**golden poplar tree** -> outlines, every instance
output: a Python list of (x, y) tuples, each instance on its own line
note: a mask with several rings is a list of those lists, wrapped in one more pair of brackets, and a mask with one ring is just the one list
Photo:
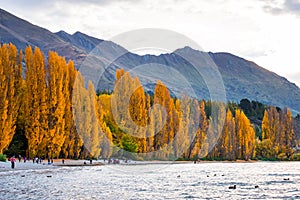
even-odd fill
[(270, 139), (270, 133), (271, 135), (270, 131), (269, 118), (268, 112), (266, 109), (264, 112), (264, 116), (262, 122), (262, 140), (269, 139)]
[(96, 105), (97, 110), (98, 122), (100, 126), (100, 143), (101, 153), (100, 155), (104, 158), (108, 158), (111, 156), (112, 152), (113, 143), (112, 138), (113, 137), (111, 131), (107, 125), (104, 120), (104, 116), (106, 113), (103, 103), (105, 101), (104, 98), (109, 98), (109, 102), (110, 100), (110, 99), (108, 95), (102, 95), (99, 97), (97, 97), (97, 107)]
[(186, 158), (188, 157), (187, 152), (190, 148), (190, 140), (194, 139), (193, 138), (193, 134), (189, 134), (190, 118), (190, 107), (191, 101), (189, 97), (185, 96), (186, 97), (183, 97), (181, 101), (178, 98), (176, 101), (176, 109), (178, 113), (179, 122), (179, 126), (178, 130), (175, 135), (173, 145), (174, 153), (174, 157), (177, 158)]
[(157, 132), (154, 137), (154, 149), (158, 151), (156, 157), (163, 159), (170, 158), (174, 156), (173, 145), (172, 145), (176, 132), (178, 129), (179, 123), (178, 118), (178, 114), (175, 107), (174, 100), (170, 97), (170, 92), (167, 88), (162, 82), (158, 80), (154, 92), (154, 101), (153, 99), (154, 109), (155, 115), (158, 115), (154, 118), (155, 120), (156, 128)]
[(209, 126), (207, 132), (207, 134), (205, 140), (205, 145), (208, 153), (208, 157), (211, 158), (220, 157), (220, 149), (219, 144), (220, 146), (220, 142), (219, 138), (223, 135), (222, 134), (223, 127), (225, 123), (226, 115), (225, 103), (221, 102), (213, 101), (209, 102), (208, 102), (210, 109), (211, 115), (209, 119)]
[(191, 141), (190, 149), (189, 158), (192, 158), (197, 159), (206, 156), (207, 152), (208, 151), (203, 148), (203, 146), (205, 142), (207, 129), (208, 127), (208, 123), (206, 118), (205, 107), (204, 101), (198, 102), (198, 100), (194, 99), (193, 102), (193, 108), (195, 113), (197, 117), (194, 117), (192, 126), (194, 126), (194, 129), (190, 135), (192, 134), (194, 138)]
[(97, 121), (96, 110), (94, 102), (95, 102), (95, 96), (91, 91), (93, 87), (92, 83), (88, 83), (89, 88), (88, 91), (85, 87), (85, 83), (84, 79), (79, 71), (76, 78), (74, 85), (72, 98), (73, 112), (74, 118), (77, 132), (79, 136), (79, 144), (84, 147), (84, 151), (80, 153), (82, 157), (98, 157), (98, 150), (93, 140), (97, 140), (95, 142), (98, 142), (98, 139), (95, 133), (98, 130), (95, 130), (95, 121)]
[(46, 75), (44, 63), (44, 58), (42, 53), (39, 48), (35, 48), (34, 53), (30, 47), (25, 48), (25, 55), (26, 73), (25, 71), (26, 79), (26, 102), (27, 106), (25, 111), (26, 119), (25, 134), (28, 141), (28, 156), (32, 157), (35, 156), (41, 156), (46, 154), (42, 144), (43, 139), (48, 132), (47, 109), (47, 94)]
[(293, 119), (292, 114), (290, 110), (290, 109), (285, 108), (287, 109), (284, 109), (284, 114), (283, 112), (284, 117), (283, 121), (284, 133), (283, 131), (284, 136), (284, 140), (281, 142), (283, 143), (282, 145), (284, 146), (283, 151), (285, 153), (288, 158), (292, 155), (293, 151), (293, 147), (295, 146), (296, 141), (296, 136), (294, 130), (293, 123)]
[(128, 141), (132, 140), (133, 144), (137, 144), (138, 148), (137, 153), (146, 153), (148, 148), (147, 145), (147, 127), (149, 120), (148, 112), (147, 108), (148, 104), (148, 100), (146, 96), (143, 88), (138, 78), (136, 77), (132, 78), (128, 72), (124, 72), (124, 69), (120, 69), (116, 71), (116, 80), (114, 88), (114, 92), (111, 99), (112, 115), (114, 121), (118, 127), (126, 134), (130, 134), (130, 137), (120, 136)]
[[(93, 83), (90, 80), (88, 83), (88, 97), (87, 101), (89, 101), (86, 106), (86, 109), (90, 112), (86, 112), (85, 119), (90, 119), (89, 121), (85, 122), (87, 126), (87, 134), (90, 137), (88, 138), (90, 145), (90, 153), (92, 157), (98, 158), (100, 154), (101, 150), (101, 143), (100, 138), (101, 140), (100, 130), (100, 126), (98, 120), (98, 113), (96, 95)], [(86, 140), (83, 141), (86, 143)]]
[(235, 156), (235, 122), (230, 109), (227, 110), (226, 118), (222, 134), (220, 138), (220, 146), (221, 150), (220, 154), (220, 158), (228, 160), (232, 160), (236, 159)]
[(236, 153), (237, 159), (243, 159), (247, 160), (253, 157), (254, 153), (255, 143), (255, 133), (253, 128), (249, 120), (246, 116), (243, 111), (242, 111), (238, 109), (236, 111), (235, 124), (236, 122)]
[(15, 132), (16, 127), (16, 123), (18, 112), (20, 105), (20, 90), (22, 82), (22, 52), (18, 53), (18, 52), (15, 46), (11, 44), (5, 44), (0, 47), (0, 120), (1, 118), (0, 127), (0, 154), (8, 147), (12, 139)]
[(48, 85), (47, 89), (48, 95), (48, 134), (44, 138), (43, 143), (44, 147), (47, 151), (47, 157), (58, 157), (60, 153), (63, 144), (67, 135), (65, 131), (66, 118), (66, 106), (70, 106), (68, 102), (69, 98), (69, 80), (68, 67), (66, 62), (64, 58), (60, 57), (57, 53), (53, 52), (49, 52), (48, 61), (47, 73)]
[(137, 137), (138, 145), (138, 153), (146, 153), (147, 151), (146, 131), (147, 131), (146, 127), (148, 124), (148, 120), (147, 99), (143, 88), (138, 78), (136, 76), (133, 80), (132, 78), (131, 81), (133, 85), (133, 89), (129, 102), (129, 112), (132, 122), (133, 120), (134, 126), (132, 131), (135, 133), (133, 135)]
[(280, 114), (275, 107), (270, 107), (269, 109), (265, 110), (265, 111), (262, 124), (262, 144), (260, 144), (261, 148), (265, 150), (262, 151), (264, 151), (263, 156), (267, 156), (268, 158), (275, 157), (280, 153), (280, 147), (281, 149), (280, 140), (284, 137), (281, 130), (282, 129), (280, 119)]
[[(73, 108), (77, 105), (79, 105), (75, 103), (77, 102), (75, 97), (73, 99), (73, 89), (77, 75), (81, 76), (79, 72), (77, 72), (72, 61), (69, 61), (68, 66), (67, 64), (68, 83), (67, 88), (64, 89), (65, 93), (68, 98), (65, 99), (66, 104), (65, 109), (65, 131), (67, 134), (62, 149), (62, 153), (63, 157), (72, 158), (79, 158), (81, 150), (82, 145), (83, 147), (83, 142), (78, 133), (77, 132), (75, 122), (73, 116)], [(73, 100), (74, 99), (74, 107), (73, 104)]]

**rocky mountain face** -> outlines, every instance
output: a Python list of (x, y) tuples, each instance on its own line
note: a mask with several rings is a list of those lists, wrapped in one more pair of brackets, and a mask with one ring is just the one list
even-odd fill
[(300, 113), (300, 89), (294, 84), (288, 81), (287, 79), (265, 69), (252, 62), (228, 53), (221, 53), (203, 52), (195, 50), (189, 47), (185, 47), (168, 54), (154, 55), (145, 55), (141, 56), (128, 51), (116, 43), (95, 38), (80, 32), (77, 32), (71, 35), (63, 31), (53, 33), (43, 28), (36, 26), (1, 9), (0, 10), (0, 39), (2, 43), (14, 43), (19, 49), (23, 49), (28, 45), (37, 46), (47, 55), (48, 51), (55, 51), (66, 58), (74, 60), (76, 66), (84, 76), (86, 80), (92, 80), (98, 90), (107, 89), (112, 90), (115, 78), (115, 70), (122, 67), (133, 75), (138, 76), (146, 90), (151, 91), (159, 78), (168, 87), (174, 96), (184, 93), (194, 97), (208, 99), (228, 101), (238, 101), (244, 98), (260, 101), (265, 104), (291, 108), (296, 113)]

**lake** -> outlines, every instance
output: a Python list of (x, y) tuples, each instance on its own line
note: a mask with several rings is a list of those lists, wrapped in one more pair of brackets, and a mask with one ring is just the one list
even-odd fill
[[(274, 199), (272, 198), (282, 199), (286, 198), (293, 199), (300, 199), (300, 162), (265, 162), (243, 163), (220, 163), (180, 164), (160, 164), (138, 165), (111, 165), (87, 167), (56, 167), (49, 169), (39, 169), (8, 171), (4, 171), (0, 172), (0, 199), (56, 199), (106, 199), (209, 199)], [(236, 189), (230, 189), (228, 188), (236, 184)], [(260, 187), (255, 188), (256, 185)]]

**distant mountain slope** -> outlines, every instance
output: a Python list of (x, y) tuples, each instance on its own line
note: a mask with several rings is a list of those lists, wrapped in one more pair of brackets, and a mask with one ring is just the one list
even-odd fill
[[(245, 98), (260, 101), (266, 104), (284, 107), (289, 107), (295, 112), (300, 112), (300, 90), (297, 86), (286, 79), (257, 65), (252, 62), (228, 53), (208, 53), (195, 50), (189, 47), (179, 49), (169, 54), (140, 56), (129, 52), (121, 46), (110, 41), (106, 41), (89, 36), (83, 33), (77, 32), (71, 35), (63, 31), (53, 33), (43, 28), (36, 26), (1, 9), (0, 10), (0, 36), (1, 42), (7, 43), (12, 42), (20, 49), (24, 49), (27, 45), (38, 46), (46, 55), (50, 49), (56, 51), (61, 55), (73, 60), (86, 79), (92, 80), (98, 89), (113, 89), (115, 69), (122, 67), (139, 77), (145, 88), (149, 90), (153, 88), (157, 79), (163, 80), (174, 93), (187, 92), (192, 96), (196, 95), (201, 98), (210, 99), (210, 92), (205, 82), (211, 77), (202, 77), (197, 71), (205, 72), (202, 75), (210, 73), (210, 69), (206, 59), (209, 57), (216, 65), (223, 79), (227, 100), (236, 101)], [(223, 88), (217, 88), (220, 83), (215, 83), (215, 90), (220, 90)], [(192, 87), (192, 91), (187, 90)]]
[(227, 98), (235, 100), (241, 100), (235, 97), (242, 97), (254, 100), (257, 100), (266, 104), (279, 105), (282, 107), (287, 106), (295, 109), (299, 111), (300, 93), (299, 87), (292, 83), (287, 80), (287, 79), (267, 70), (250, 61), (244, 59), (227, 53), (210, 53), (212, 58), (219, 68), (225, 83)]
[(108, 59), (112, 59), (116, 56), (114, 55), (119, 55), (123, 54), (127, 52), (127, 50), (120, 46), (110, 41), (107, 41), (99, 39), (92, 37), (80, 32), (77, 32), (72, 35), (69, 34), (63, 31), (58, 31), (60, 32), (54, 33), (58, 36), (63, 40), (68, 43), (82, 50), (87, 53), (91, 53), (96, 56), (100, 56), (105, 58)]
[(50, 50), (55, 50), (60, 54), (64, 54), (68, 58), (73, 58), (81, 53), (85, 53), (80, 51), (71, 44), (63, 41), (60, 37), (45, 29), (34, 25), (7, 12), (1, 9), (0, 10), (0, 38), (2, 42), (11, 42), (17, 46), (18, 48), (23, 49), (28, 45), (34, 46), (38, 46), (43, 52), (47, 52)]

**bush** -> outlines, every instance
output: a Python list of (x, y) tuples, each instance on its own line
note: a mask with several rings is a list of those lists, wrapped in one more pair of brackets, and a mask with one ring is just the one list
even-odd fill
[(278, 159), (282, 161), (288, 160), (287, 159), (287, 157), (285, 153), (281, 153), (278, 155)]
[(7, 160), (7, 159), (6, 155), (2, 154), (0, 154), (0, 161), (2, 162), (6, 162)]
[(258, 160), (265, 161), (278, 161), (278, 158), (274, 157), (268, 158), (261, 157), (257, 159), (260, 159)]
[(300, 153), (298, 153), (294, 155), (293, 160), (298, 161), (300, 161)]
[(175, 160), (177, 161), (185, 161), (187, 159), (185, 159), (181, 157), (180, 157)]

